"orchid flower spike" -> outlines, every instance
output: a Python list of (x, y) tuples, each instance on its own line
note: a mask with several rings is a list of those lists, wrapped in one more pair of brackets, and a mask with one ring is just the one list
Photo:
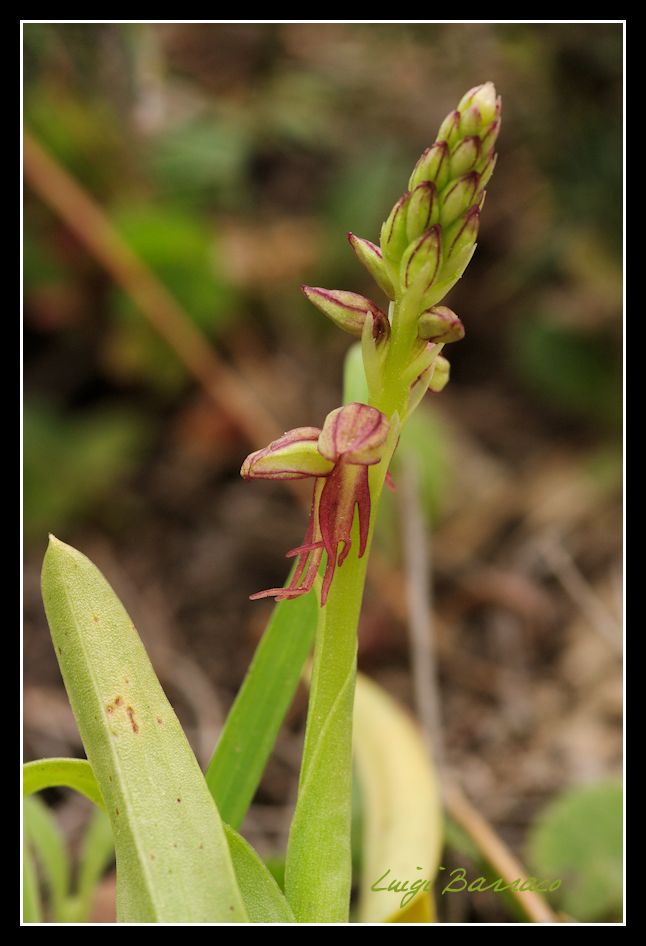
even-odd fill
[(389, 420), (379, 410), (365, 404), (353, 403), (330, 412), (322, 428), (306, 427), (291, 430), (265, 448), (249, 455), (242, 465), (241, 474), (245, 479), (298, 479), (312, 476), (314, 480), (314, 490), (307, 532), (301, 545), (287, 553), (287, 557), (298, 557), (298, 563), (288, 587), (270, 589), (251, 595), (252, 599), (273, 597), (277, 600), (294, 598), (309, 592), (319, 571), (324, 551), (327, 558), (321, 593), (321, 606), (325, 605), (336, 567), (342, 565), (350, 550), (352, 527), (356, 508), (359, 522), (359, 558), (365, 554), (369, 530), (371, 505), (368, 472), (368, 467), (380, 462), (390, 428)]

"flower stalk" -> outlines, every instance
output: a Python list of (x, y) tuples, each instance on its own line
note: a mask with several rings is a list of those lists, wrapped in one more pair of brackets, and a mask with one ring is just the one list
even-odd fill
[(388, 315), (370, 300), (350, 291), (303, 287), (306, 297), (339, 327), (359, 339), (369, 395), (367, 404), (351, 403), (330, 413), (322, 428), (299, 428), (252, 455), (244, 463), (241, 474), (249, 478), (314, 478), (314, 492), (309, 524), (303, 544), (287, 554), (298, 556), (298, 564), (287, 587), (257, 593), (254, 597), (293, 598), (317, 587), (320, 603), (306, 732), (297, 803), (290, 831), (286, 865), (286, 894), (298, 922), (347, 922), (351, 883), (350, 852), (352, 713), (356, 668), (357, 630), (376, 512), (402, 426), (428, 390), (438, 394), (449, 381), (450, 363), (441, 353), (445, 345), (464, 338), (464, 326), (458, 316), (440, 302), (460, 278), (474, 253), (486, 185), (495, 167), (495, 142), (499, 132), (501, 105), (492, 82), (471, 89), (441, 124), (436, 141), (422, 154), (411, 175), (407, 190), (396, 202), (381, 229), (379, 246), (353, 234), (347, 236), (357, 257), (389, 299)]

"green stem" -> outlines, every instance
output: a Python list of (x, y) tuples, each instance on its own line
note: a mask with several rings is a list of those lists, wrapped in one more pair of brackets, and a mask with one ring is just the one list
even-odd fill
[[(356, 674), (357, 632), (369, 555), (379, 502), (386, 475), (398, 438), (398, 432), (393, 430), (381, 462), (369, 470), (371, 503), (370, 529), (365, 554), (359, 559), (358, 525), (355, 517), (351, 550), (343, 564), (336, 570), (325, 607), (319, 611), (306, 731), (297, 802), (288, 842), (285, 885), (287, 898), (299, 922), (347, 922), (352, 882), (350, 840), (352, 773), (352, 718)], [(402, 417), (406, 407), (409, 387), (401, 382), (415, 332), (415, 322), (411, 325), (403, 306), (396, 304), (393, 316), (393, 334), (384, 373), (384, 385), (372, 404), (392, 419), (395, 413)]]

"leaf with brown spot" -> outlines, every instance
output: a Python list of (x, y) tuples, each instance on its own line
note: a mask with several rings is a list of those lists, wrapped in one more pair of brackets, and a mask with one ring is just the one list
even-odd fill
[[(43, 568), (43, 597), (54, 645), (67, 633), (71, 644), (59, 658), (61, 671), (87, 754), (113, 825), (117, 865), (117, 912), (119, 921), (173, 923), (247, 921), (247, 914), (236, 879), (222, 823), (197, 762), (122, 603), (97, 568), (80, 552), (51, 537)], [(154, 724), (157, 716), (165, 720), (163, 728)], [(146, 856), (151, 850), (157, 853), (154, 863)], [(100, 628), (92, 616), (101, 613)], [(116, 693), (122, 700), (115, 712)], [(205, 844), (198, 856), (198, 842)], [(174, 802), (180, 796), (185, 804)]]

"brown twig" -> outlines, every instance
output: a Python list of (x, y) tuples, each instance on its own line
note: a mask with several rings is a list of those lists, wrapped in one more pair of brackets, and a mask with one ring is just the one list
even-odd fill
[(153, 329), (164, 339), (189, 372), (215, 402), (219, 409), (230, 417), (252, 445), (264, 444), (280, 435), (279, 425), (234, 371), (219, 357), (176, 300), (123, 240), (99, 205), (43, 148), (30, 132), (24, 131), (24, 174), (32, 189), (63, 221), (85, 247), (105, 268), (119, 285), (129, 294)]
[[(420, 508), (417, 472), (414, 466), (407, 464), (401, 482), (401, 506), (407, 586), (408, 617), (415, 698), (417, 713), (436, 760), (441, 759), (440, 704), (437, 688), (437, 673), (435, 665), (434, 627), (431, 603), (430, 562), (422, 512)], [(528, 873), (502, 840), (469, 801), (455, 781), (448, 778), (438, 764), (446, 808), (455, 821), (463, 828), (490, 864), (506, 884), (511, 884), (518, 878), (527, 879)], [(556, 923), (558, 919), (542, 896), (534, 891), (518, 891), (511, 888), (511, 892), (528, 918), (535, 923)]]
[[(523, 881), (530, 875), (488, 823), (467, 798), (457, 784), (446, 782), (444, 788), (444, 795), (447, 808), (451, 816), (469, 836), (491, 866), (507, 885), (519, 878)], [(522, 891), (511, 888), (510, 892), (514, 897), (525, 915), (534, 923), (558, 923), (559, 919), (539, 893), (530, 890)]]
[(434, 640), (430, 555), (429, 543), (423, 515), (419, 506), (419, 471), (414, 457), (406, 457), (400, 483), (400, 493), (408, 618), (408, 626), (410, 638), (411, 663), (416, 707), (430, 751), (439, 771), (443, 770), (444, 756), (440, 705)]

